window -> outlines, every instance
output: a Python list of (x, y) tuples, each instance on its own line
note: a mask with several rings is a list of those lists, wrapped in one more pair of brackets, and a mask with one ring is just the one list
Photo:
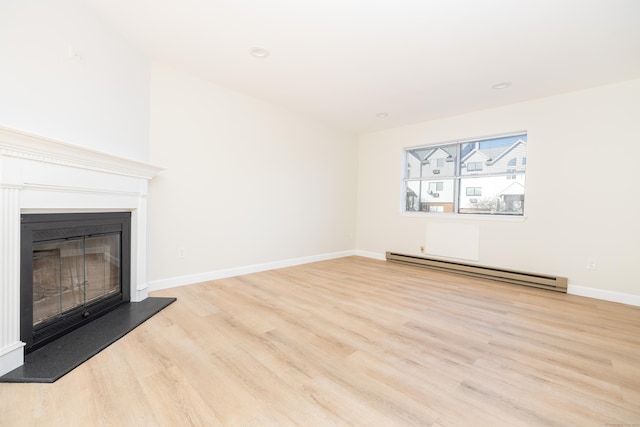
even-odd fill
[(482, 162), (470, 162), (466, 164), (467, 170), (468, 171), (470, 172), (475, 171), (482, 171), (483, 169), (483, 167)]
[(429, 192), (431, 193), (441, 191), (443, 191), (443, 182), (429, 182)]
[(467, 187), (466, 190), (466, 195), (469, 196), (480, 196), (482, 195), (482, 191), (481, 187)]
[(527, 134), (513, 135), (410, 148), (405, 149), (406, 162), (407, 166), (404, 178), (405, 207), (407, 212), (438, 212), (462, 214), (523, 215), (524, 210)]

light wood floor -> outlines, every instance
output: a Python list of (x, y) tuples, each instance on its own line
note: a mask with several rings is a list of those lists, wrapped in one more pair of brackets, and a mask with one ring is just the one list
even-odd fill
[(349, 425), (368, 426), (640, 426), (640, 308), (541, 290), (471, 278), (356, 257), (350, 257), (157, 292), (157, 296), (176, 296), (178, 301), (54, 384), (0, 384), (0, 425), (5, 426), (250, 426), (292, 425), (301, 426)]

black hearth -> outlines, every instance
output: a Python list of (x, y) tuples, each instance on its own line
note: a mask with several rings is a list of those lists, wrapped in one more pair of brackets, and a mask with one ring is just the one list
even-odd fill
[(21, 314), (20, 318), (21, 340), (26, 343), (25, 353), (29, 353), (114, 309), (119, 305), (130, 300), (131, 216), (129, 212), (101, 213), (27, 214), (21, 215)]

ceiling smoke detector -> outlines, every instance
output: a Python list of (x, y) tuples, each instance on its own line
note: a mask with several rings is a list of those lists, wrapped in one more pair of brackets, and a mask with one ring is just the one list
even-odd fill
[(497, 83), (492, 86), (492, 89), (496, 90), (500, 90), (508, 88), (513, 84), (510, 82), (499, 82), (501, 83)]
[(250, 53), (253, 57), (263, 59), (263, 58), (267, 58), (269, 55), (269, 51), (263, 48), (255, 47), (250, 49)]

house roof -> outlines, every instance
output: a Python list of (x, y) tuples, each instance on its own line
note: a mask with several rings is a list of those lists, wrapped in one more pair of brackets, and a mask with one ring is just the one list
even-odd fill
[[(463, 143), (462, 156), (462, 162), (468, 161), (473, 155), (478, 154), (482, 156), (488, 161), (488, 165), (494, 164), (502, 158), (523, 144), (526, 145), (526, 135), (512, 136), (488, 139)], [(429, 160), (439, 151), (443, 151), (452, 157), (456, 155), (454, 144), (449, 146), (424, 147), (408, 150), (408, 152), (421, 162), (425, 162)]]
[(472, 156), (478, 152), (488, 159), (488, 165), (494, 164), (499, 160), (518, 147), (522, 144), (526, 145), (526, 136), (522, 135), (517, 136), (513, 137), (498, 138), (489, 140), (471, 142), (468, 144), (473, 144), (472, 148), (462, 157), (462, 162), (466, 162)]
[(525, 190), (524, 192), (525, 187), (521, 184), (517, 182), (513, 182), (504, 189), (498, 193), (497, 192), (497, 196), (508, 195), (521, 195), (525, 194)]
[(409, 153), (415, 157), (422, 162), (428, 161), (433, 155), (439, 151), (443, 151), (449, 156), (455, 156), (455, 150), (452, 145), (451, 147), (445, 146), (439, 146), (437, 147), (423, 147), (416, 149), (409, 150)]

